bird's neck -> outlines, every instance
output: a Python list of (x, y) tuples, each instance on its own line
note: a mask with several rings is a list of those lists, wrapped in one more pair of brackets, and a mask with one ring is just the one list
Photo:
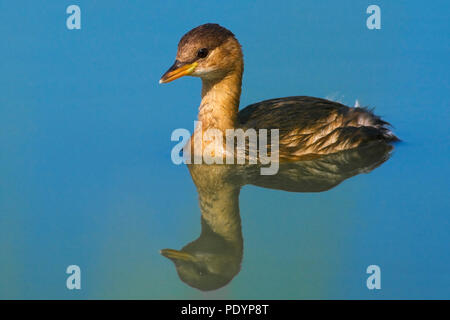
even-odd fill
[(230, 178), (232, 168), (224, 165), (196, 165), (192, 164), (188, 166), (192, 178), (196, 186), (199, 197), (199, 203), (202, 216), (204, 221), (214, 233), (230, 241), (239, 241), (242, 239), (241, 230), (241, 221), (239, 211), (239, 196), (241, 185)]
[(242, 76), (243, 67), (241, 66), (235, 70), (219, 80), (202, 79), (202, 101), (199, 109), (198, 120), (201, 122), (203, 130), (214, 128), (224, 131), (227, 129), (231, 129), (236, 127), (237, 117), (241, 92)]
[(239, 211), (239, 194), (240, 188), (235, 186), (227, 185), (222, 185), (221, 190), (217, 190), (214, 192), (199, 192), (199, 201), (203, 220), (213, 232), (228, 241), (242, 245), (242, 240), (241, 221)]

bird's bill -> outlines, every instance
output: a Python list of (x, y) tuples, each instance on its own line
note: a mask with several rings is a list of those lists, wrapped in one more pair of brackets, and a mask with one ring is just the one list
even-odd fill
[(172, 260), (176, 260), (191, 261), (195, 260), (195, 257), (192, 255), (188, 253), (172, 249), (162, 249), (160, 252), (163, 256)]
[(160, 79), (159, 83), (167, 83), (187, 75), (190, 75), (195, 69), (197, 65), (197, 62), (185, 64), (180, 63), (179, 61), (175, 61), (175, 62)]

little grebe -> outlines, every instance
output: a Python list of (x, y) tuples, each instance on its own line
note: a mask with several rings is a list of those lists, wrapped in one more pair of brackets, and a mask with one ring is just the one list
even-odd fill
[(161, 78), (160, 83), (166, 83), (187, 75), (202, 78), (202, 99), (197, 120), (202, 122), (202, 132), (210, 128), (222, 130), (240, 128), (244, 130), (251, 129), (279, 129), (279, 155), (281, 159), (293, 160), (333, 153), (354, 148), (371, 142), (380, 141), (391, 142), (399, 140), (389, 129), (389, 124), (366, 108), (348, 107), (340, 103), (324, 99), (305, 96), (298, 96), (272, 99), (253, 104), (238, 112), (244, 63), (241, 46), (232, 32), (217, 24), (204, 24), (193, 29), (184, 35), (179, 43), (175, 62)]

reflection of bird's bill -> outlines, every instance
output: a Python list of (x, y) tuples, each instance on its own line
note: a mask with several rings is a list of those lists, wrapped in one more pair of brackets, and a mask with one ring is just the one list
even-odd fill
[(192, 63), (183, 65), (181, 65), (177, 60), (161, 78), (159, 82), (162, 83), (167, 83), (187, 75), (190, 75), (195, 69), (197, 65), (197, 62)]
[(172, 260), (176, 260), (191, 261), (195, 260), (195, 258), (194, 256), (190, 254), (185, 252), (179, 251), (172, 249), (162, 249), (160, 252), (163, 256)]

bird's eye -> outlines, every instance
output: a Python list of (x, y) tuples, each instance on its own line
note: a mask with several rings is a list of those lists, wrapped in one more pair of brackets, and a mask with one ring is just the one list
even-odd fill
[(199, 58), (205, 58), (208, 54), (208, 49), (204, 48), (203, 48), (199, 50), (198, 49), (197, 56)]

